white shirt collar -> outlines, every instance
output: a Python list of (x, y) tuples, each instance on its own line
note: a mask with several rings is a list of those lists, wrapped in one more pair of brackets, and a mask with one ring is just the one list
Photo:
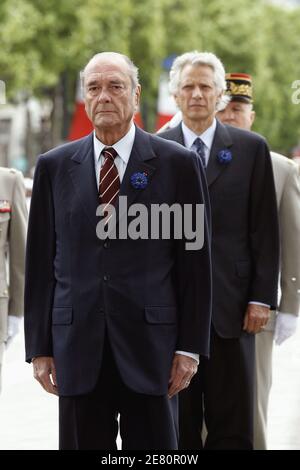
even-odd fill
[(183, 121), (181, 122), (184, 140), (184, 144), (186, 148), (191, 148), (196, 138), (199, 137), (201, 138), (209, 152), (210, 152), (212, 145), (216, 128), (217, 122), (215, 118), (214, 119), (212, 125), (208, 128), (200, 135), (195, 134), (194, 132), (185, 125)]
[[(133, 122), (127, 134), (114, 144), (112, 146), (116, 151), (123, 162), (127, 165), (132, 149), (135, 137), (135, 126)], [(108, 147), (96, 137), (95, 131), (94, 130), (93, 137), (94, 150), (95, 162), (97, 163), (104, 147)]]

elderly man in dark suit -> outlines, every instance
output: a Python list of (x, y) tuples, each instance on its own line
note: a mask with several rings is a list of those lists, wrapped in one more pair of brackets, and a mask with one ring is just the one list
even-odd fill
[[(299, 167), (291, 160), (282, 155), (271, 151), (271, 159), (273, 168), (278, 210), (280, 233), (280, 299), (278, 311), (272, 311), (271, 316), (265, 329), (256, 336), (256, 389), (254, 405), (254, 449), (259, 450), (267, 450), (267, 428), (268, 404), (272, 381), (272, 366), (273, 342), (279, 345), (296, 332), (300, 303), (300, 253), (299, 249), (300, 231), (300, 190)], [(242, 73), (227, 73), (226, 78), (227, 86), (226, 95), (231, 98), (225, 109), (218, 113), (218, 118), (221, 122), (245, 129), (250, 130), (255, 119), (255, 112), (253, 108), (252, 76)]]
[(177, 57), (170, 72), (170, 89), (182, 113), (182, 123), (160, 134), (164, 138), (175, 141), (197, 152), (205, 167), (211, 204), (212, 228), (213, 308), (212, 314), (211, 355), (209, 360), (204, 359), (201, 367), (190, 388), (180, 394), (180, 430), (181, 448), (202, 448), (201, 431), (204, 416), (208, 433), (205, 445), (206, 449), (253, 449), (254, 347), (254, 335), (266, 326), (270, 313), (270, 309), (276, 305), (279, 249), (278, 223), (274, 183), (269, 151), (264, 139), (256, 134), (222, 124), (215, 119), (215, 113), (225, 87), (225, 73), (223, 65), (214, 54), (194, 51)]
[[(144, 132), (133, 125), (133, 118), (140, 96), (137, 69), (127, 57), (116, 53), (102, 53), (92, 57), (82, 75), (86, 109), (95, 129), (91, 135), (53, 150), (41, 156), (36, 167), (29, 223), (26, 268), (25, 317), (26, 354), (28, 361), (33, 360), (34, 376), (48, 392), (59, 394), (60, 432), (60, 449), (115, 449), (119, 416), (123, 449), (177, 449), (176, 394), (188, 385), (197, 368), (199, 354), (208, 356), (211, 306), (211, 269), (207, 227), (203, 227), (204, 243), (202, 249), (186, 249), (187, 237), (173, 235), (175, 228), (170, 230), (170, 237), (113, 237), (114, 229), (123, 225), (127, 215), (122, 208), (121, 198), (126, 196), (129, 209), (137, 202), (149, 211), (154, 204), (189, 206), (193, 225), (197, 216), (197, 204), (203, 203), (203, 190), (196, 155), (180, 146)], [(106, 237), (99, 237), (98, 203), (104, 206)], [(116, 207), (119, 216), (115, 224), (109, 225), (107, 209)]]

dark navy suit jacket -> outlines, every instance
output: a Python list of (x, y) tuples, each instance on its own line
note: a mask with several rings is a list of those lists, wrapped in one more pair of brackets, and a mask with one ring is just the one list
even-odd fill
[[(270, 154), (265, 140), (258, 134), (222, 124), (218, 121), (206, 172), (211, 207), (212, 229), (213, 306), (212, 311), (213, 325), (220, 336), (227, 338), (239, 337), (242, 332), (243, 322), (248, 302), (253, 301), (264, 303), (274, 307), (277, 303), (277, 295), (279, 260), (279, 235), (276, 196)], [(159, 134), (161, 137), (184, 144), (181, 124), (174, 128)], [(227, 163), (219, 163), (220, 152), (225, 150), (231, 154), (231, 160)]]
[[(211, 271), (210, 250), (206, 227), (204, 248), (196, 251), (185, 251), (185, 239), (153, 240), (99, 240), (96, 235), (98, 196), (94, 167), (93, 134), (50, 151), (40, 157), (36, 168), (29, 223), (26, 263), (25, 320), (26, 359), (38, 356), (54, 356), (60, 396), (90, 393), (99, 378), (105, 334), (109, 338), (116, 363), (124, 383), (136, 392), (157, 395), (166, 394), (174, 350), (181, 350), (208, 355), (211, 313)], [(143, 203), (149, 208), (151, 203), (186, 204), (203, 203), (203, 191), (194, 153), (177, 144), (149, 134), (137, 128), (133, 147), (121, 187), (121, 194), (128, 196), (128, 204)], [(149, 184), (143, 189), (135, 189), (130, 182), (131, 175), (138, 172), (147, 172)]]

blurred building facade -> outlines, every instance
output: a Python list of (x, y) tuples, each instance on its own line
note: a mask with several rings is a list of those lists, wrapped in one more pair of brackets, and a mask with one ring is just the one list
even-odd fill
[(31, 168), (35, 165), (36, 157), (43, 149), (48, 147), (47, 142), (47, 137), (51, 110), (48, 102), (41, 103), (37, 98), (30, 98), (25, 100), (21, 99), (12, 104), (4, 104), (0, 106), (0, 166), (16, 168), (25, 174), (29, 174)]

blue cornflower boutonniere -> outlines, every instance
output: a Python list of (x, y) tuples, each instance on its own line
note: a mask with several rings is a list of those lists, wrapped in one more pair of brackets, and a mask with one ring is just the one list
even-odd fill
[(230, 150), (226, 149), (224, 150), (219, 151), (217, 156), (218, 160), (221, 164), (228, 164), (232, 159), (232, 155)]
[(148, 176), (146, 172), (137, 172), (132, 175), (130, 180), (132, 185), (135, 189), (145, 189), (148, 183)]

